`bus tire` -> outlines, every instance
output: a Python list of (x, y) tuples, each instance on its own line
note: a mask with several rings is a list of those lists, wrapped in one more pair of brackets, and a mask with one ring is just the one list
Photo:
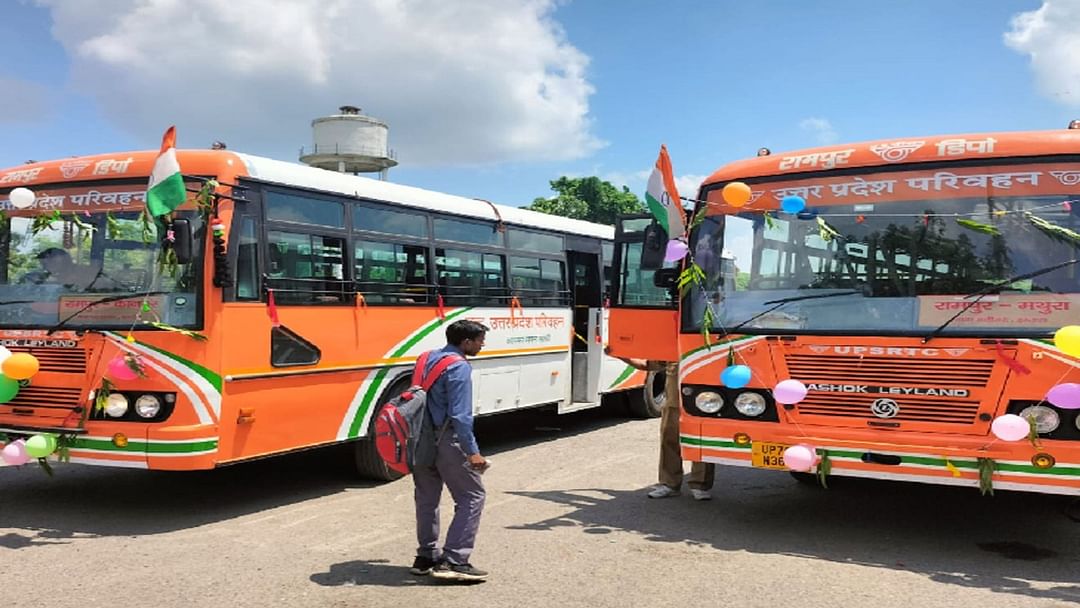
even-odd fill
[(664, 389), (666, 381), (666, 374), (662, 371), (653, 371), (648, 373), (643, 387), (639, 390), (633, 390), (628, 393), (628, 409), (633, 416), (644, 419), (660, 417), (664, 403)]
[(368, 434), (359, 440), (354, 442), (354, 459), (356, 471), (361, 478), (377, 481), (393, 481), (404, 477), (400, 472), (390, 469), (378, 454), (374, 439), (374, 422), (385, 403), (408, 388), (410, 377), (406, 376), (397, 381), (382, 395), (377, 403), (379, 404), (369, 424)]

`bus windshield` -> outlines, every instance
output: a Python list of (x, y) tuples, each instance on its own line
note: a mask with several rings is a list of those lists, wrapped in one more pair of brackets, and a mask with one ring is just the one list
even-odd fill
[(699, 330), (706, 305), (711, 307), (716, 332), (742, 324), (739, 331), (923, 335), (961, 312), (942, 335), (1043, 335), (1080, 318), (1080, 272), (1074, 264), (996, 289), (973, 302), (970, 296), (1007, 279), (1076, 258), (1080, 213), (1063, 195), (985, 196), (897, 200), (880, 203), (814, 204), (799, 214), (749, 212), (709, 217), (697, 230), (692, 252), (707, 277), (704, 290), (694, 290), (686, 297), (690, 325)]
[[(80, 212), (42, 212), (36, 217), (8, 216), (0, 220), (0, 328), (50, 328), (62, 322), (65, 328), (128, 328), (139, 322), (158, 322), (177, 327), (193, 327), (197, 323), (198, 295), (195, 264), (177, 264), (162, 260), (158, 228), (138, 210), (103, 211), (90, 209)], [(184, 212), (178, 215), (191, 219), (195, 235), (202, 235), (201, 220), (195, 212)], [(98, 305), (92, 304), (99, 300), (107, 300)], [(194, 251), (202, 251), (196, 243)]]

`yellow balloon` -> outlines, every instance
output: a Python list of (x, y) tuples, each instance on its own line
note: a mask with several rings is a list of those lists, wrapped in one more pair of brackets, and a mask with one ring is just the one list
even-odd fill
[(1058, 349), (1071, 356), (1080, 357), (1080, 326), (1073, 325), (1063, 327), (1056, 332), (1054, 336), (1054, 342)]
[(28, 353), (16, 353), (7, 358), (0, 365), (0, 369), (5, 377), (15, 380), (22, 380), (27, 379), (36, 374), (39, 369), (39, 362), (36, 357)]
[(751, 190), (749, 186), (742, 182), (730, 182), (722, 188), (722, 196), (727, 203), (736, 207), (740, 207), (746, 204), (749, 200), (751, 196)]

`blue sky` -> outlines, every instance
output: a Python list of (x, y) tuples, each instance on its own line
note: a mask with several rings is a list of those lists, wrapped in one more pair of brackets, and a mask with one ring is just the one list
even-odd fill
[(180, 147), (204, 147), (218, 137), (237, 150), (291, 161), (311, 139), (309, 121), (349, 102), (390, 123), (390, 141), (403, 165), (390, 171), (392, 181), (518, 206), (551, 194), (548, 182), (562, 175), (598, 175), (641, 194), (661, 142), (667, 144), (684, 193), (719, 166), (767, 146), (775, 152), (836, 142), (956, 132), (1055, 129), (1080, 116), (1080, 49), (1080, 9), (1061, 0), (857, 2), (707, 2), (491, 0), (471, 2), (331, 0), (315, 4), (296, 0), (123, 0), (106, 4), (76, 0), (5, 0), (0, 7), (0, 129), (0, 166), (71, 155), (156, 147), (164, 127), (177, 123)]

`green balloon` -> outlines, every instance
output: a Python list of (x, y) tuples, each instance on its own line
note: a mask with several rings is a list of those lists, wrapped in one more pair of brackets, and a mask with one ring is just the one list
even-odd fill
[(0, 403), (5, 403), (10, 401), (15, 398), (19, 390), (20, 386), (18, 381), (0, 375)]
[(56, 443), (55, 439), (44, 435), (34, 435), (27, 440), (25, 444), (26, 453), (33, 458), (40, 458), (48, 456), (54, 452), (56, 448)]

